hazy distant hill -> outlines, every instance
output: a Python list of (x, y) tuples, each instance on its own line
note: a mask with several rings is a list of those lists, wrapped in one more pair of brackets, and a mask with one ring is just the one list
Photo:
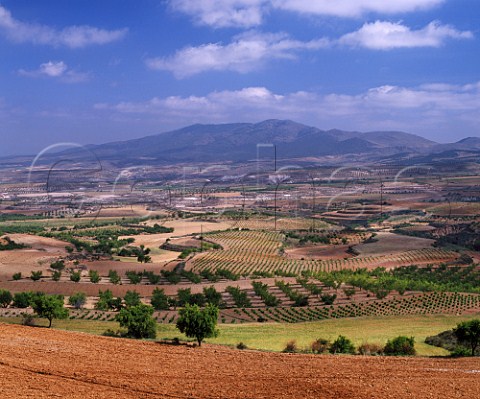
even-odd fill
[[(116, 165), (173, 164), (186, 163), (247, 162), (256, 159), (258, 153), (262, 157), (272, 157), (274, 144), (279, 160), (322, 158), (342, 162), (354, 160), (361, 162), (428, 162), (434, 160), (458, 160), (459, 156), (471, 157), (473, 153), (480, 156), (480, 138), (470, 137), (451, 144), (439, 144), (416, 135), (397, 131), (378, 131), (370, 132), (344, 131), (336, 129), (326, 131), (287, 120), (268, 120), (258, 123), (196, 124), (179, 129), (142, 138), (96, 145), (87, 146), (99, 159)], [(44, 156), (46, 163), (67, 156), (71, 161), (85, 156), (85, 151), (74, 149)]]
[(194, 162), (209, 162), (224, 161), (241, 162), (255, 159), (257, 154), (274, 153), (271, 144), (275, 145), (279, 159), (304, 158), (332, 155), (361, 154), (375, 156), (381, 148), (382, 155), (401, 152), (420, 153), (439, 144), (415, 135), (401, 132), (373, 132), (367, 133), (332, 130), (327, 131), (286, 120), (269, 120), (255, 124), (245, 123), (207, 125), (197, 124), (180, 129), (138, 139), (88, 146), (100, 159), (133, 163), (137, 161), (167, 163)]

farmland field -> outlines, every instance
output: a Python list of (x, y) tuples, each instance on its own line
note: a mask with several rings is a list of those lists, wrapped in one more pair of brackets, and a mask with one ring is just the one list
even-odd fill
[(65, 398), (114, 398), (206, 397), (230, 398), (261, 397), (270, 398), (291, 397), (314, 398), (373, 398), (400, 397), (421, 398), (430, 397), (450, 399), (455, 397), (468, 398), (479, 397), (480, 387), (478, 376), (479, 362), (473, 359), (393, 358), (283, 354), (242, 351), (207, 345), (201, 348), (195, 348), (102, 337), (63, 331), (0, 324), (0, 351), (2, 355), (0, 366), (0, 396), (13, 399), (29, 397), (50, 398), (54, 395)]

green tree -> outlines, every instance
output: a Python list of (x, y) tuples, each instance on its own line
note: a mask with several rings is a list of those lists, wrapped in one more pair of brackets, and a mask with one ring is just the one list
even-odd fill
[(167, 310), (169, 309), (169, 305), (168, 296), (165, 294), (163, 289), (155, 288), (152, 294), (151, 303), (155, 310)]
[(139, 293), (135, 291), (129, 291), (131, 290), (127, 291), (124, 297), (125, 306), (127, 307), (136, 306), (140, 304), (141, 302)]
[(202, 342), (205, 338), (214, 337), (218, 336), (218, 331), (216, 328), (219, 311), (217, 306), (208, 303), (205, 308), (201, 309), (198, 305), (192, 305), (186, 304), (184, 308), (179, 311), (179, 317), (176, 326), (178, 329), (188, 337), (195, 338), (200, 346)]
[(70, 274), (70, 280), (77, 283), (79, 282), (81, 278), (81, 274), (80, 271), (75, 271)]
[(32, 306), (35, 312), (40, 318), (44, 318), (48, 319), (49, 323), (48, 327), (50, 328), (52, 324), (53, 319), (64, 319), (68, 317), (68, 310), (64, 308), (63, 296), (59, 295), (35, 295), (32, 301)]
[(461, 343), (470, 346), (471, 352), (471, 356), (475, 356), (476, 349), (480, 344), (480, 319), (474, 319), (469, 321), (459, 323), (453, 330), (454, 333), (459, 343)]
[(107, 311), (112, 310), (118, 310), (122, 309), (122, 298), (115, 298), (111, 290), (107, 290), (103, 291), (99, 290), (99, 299), (95, 305), (95, 309)]
[(2, 289), (0, 291), (0, 306), (4, 308), (6, 308), (9, 306), (13, 299), (13, 297), (10, 291)]
[(33, 295), (33, 293), (31, 292), (18, 292), (20, 293), (15, 293), (13, 297), (13, 306), (17, 308), (26, 308), (30, 306)]
[(85, 293), (81, 292), (79, 292), (72, 294), (69, 298), (69, 304), (75, 308), (76, 309), (80, 309), (85, 305), (86, 301), (87, 298)]
[(214, 305), (220, 307), (222, 301), (222, 297), (221, 293), (216, 290), (214, 286), (209, 286), (211, 287), (204, 287), (203, 290), (203, 294), (206, 300), (206, 302)]
[(99, 275), (98, 271), (94, 270), (89, 270), (89, 276), (90, 282), (95, 283), (99, 283), (100, 279), (100, 275)]
[(110, 270), (108, 274), (109, 279), (112, 284), (116, 284), (120, 283), (121, 279), (116, 270)]
[(153, 307), (140, 303), (139, 305), (123, 308), (116, 317), (116, 319), (120, 324), (121, 327), (127, 328), (128, 336), (139, 339), (145, 338), (149, 338), (153, 339), (156, 338), (156, 321), (152, 316), (154, 311)]

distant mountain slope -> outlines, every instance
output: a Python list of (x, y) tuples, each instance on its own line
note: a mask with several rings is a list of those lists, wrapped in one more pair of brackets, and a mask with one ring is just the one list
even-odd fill
[(401, 132), (377, 132), (365, 133), (334, 130), (325, 131), (288, 120), (267, 120), (256, 124), (242, 123), (207, 125), (196, 124), (180, 129), (138, 139), (88, 146), (100, 159), (127, 162), (144, 161), (164, 163), (229, 161), (236, 162), (252, 160), (256, 158), (257, 154), (274, 153), (268, 146), (275, 145), (279, 159), (314, 157), (329, 155), (364, 154), (372, 154), (383, 148), (385, 153), (395, 153), (399, 151), (408, 151), (416, 153), (437, 144), (415, 135)]
[[(82, 160), (95, 154), (98, 159), (119, 166), (154, 164), (163, 165), (188, 163), (245, 162), (255, 160), (258, 154), (262, 159), (272, 158), (275, 145), (278, 160), (296, 160), (305, 159), (306, 163), (316, 158), (321, 158), (323, 162), (355, 162), (418, 163), (436, 160), (444, 161), (450, 159), (457, 162), (459, 158), (473, 159), (476, 155), (480, 156), (480, 138), (470, 137), (451, 144), (439, 144), (413, 134), (395, 131), (376, 131), (370, 132), (346, 131), (335, 129), (327, 131), (288, 120), (267, 120), (259, 123), (197, 124), (176, 130), (136, 139), (86, 146), (93, 153), (76, 148), (61, 152), (45, 154), (40, 162), (53, 163), (66, 156), (70, 161)], [(0, 165), (6, 165), (25, 162), (26, 157), (12, 157), (0, 161)]]

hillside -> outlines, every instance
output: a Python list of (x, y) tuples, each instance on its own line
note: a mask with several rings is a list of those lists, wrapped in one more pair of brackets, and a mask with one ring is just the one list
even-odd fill
[(480, 392), (479, 359), (385, 358), (381, 357), (297, 355), (237, 350), (208, 345), (201, 348), (161, 345), (157, 343), (94, 336), (62, 331), (0, 324), (0, 397), (5, 398), (50, 398), (54, 397), (86, 399), (191, 398), (310, 398), (334, 399), (437, 398), (477, 398)]
[[(169, 164), (187, 162), (243, 162), (256, 159), (258, 153), (262, 157), (273, 157), (273, 145), (276, 146), (278, 159), (286, 159), (329, 156), (341, 156), (349, 154), (360, 154), (376, 157), (380, 148), (383, 155), (404, 152), (418, 153), (436, 145), (435, 143), (415, 135), (399, 132), (377, 132), (365, 133), (336, 130), (325, 131), (288, 120), (267, 120), (256, 124), (248, 123), (193, 125), (177, 130), (136, 139), (89, 146), (90, 150), (100, 159), (113, 162)], [(76, 151), (70, 151), (62, 154), (74, 155)]]

